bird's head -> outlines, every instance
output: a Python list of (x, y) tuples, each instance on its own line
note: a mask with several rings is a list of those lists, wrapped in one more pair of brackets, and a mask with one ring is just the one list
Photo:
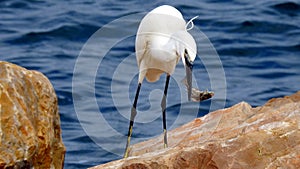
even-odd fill
[(186, 75), (188, 94), (188, 98), (189, 102), (191, 100), (192, 82), (192, 74), (193, 64), (196, 57), (197, 50), (196, 43), (194, 39), (191, 34), (184, 30), (185, 31), (180, 31), (175, 33), (173, 37), (174, 37), (177, 45), (176, 46), (176, 51), (178, 56), (181, 57), (183, 63), (186, 71)]

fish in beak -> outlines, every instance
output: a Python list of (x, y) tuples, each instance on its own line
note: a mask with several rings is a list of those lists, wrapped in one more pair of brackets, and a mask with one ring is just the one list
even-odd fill
[(192, 73), (193, 65), (193, 61), (190, 60), (190, 57), (187, 51), (187, 49), (185, 49), (184, 54), (185, 63), (186, 75), (187, 84), (185, 85), (187, 85), (188, 95), (188, 101), (191, 101), (192, 89)]

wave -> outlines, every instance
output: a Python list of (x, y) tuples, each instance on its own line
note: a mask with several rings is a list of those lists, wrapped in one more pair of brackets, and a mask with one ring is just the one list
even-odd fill
[(8, 40), (5, 42), (16, 45), (21, 44), (36, 43), (40, 43), (41, 41), (53, 39), (58, 40), (56, 41), (63, 40), (68, 40), (81, 41), (87, 37), (86, 35), (88, 34), (92, 34), (94, 32), (98, 29), (98, 27), (91, 25), (87, 25), (80, 24), (76, 25), (61, 25), (57, 27), (47, 30), (41, 30), (29, 32), (21, 35), (13, 39)]
[(299, 4), (295, 2), (282, 2), (284, 3), (280, 3), (270, 6), (274, 9), (283, 14), (286, 14), (290, 16), (298, 16), (300, 12), (300, 4)]

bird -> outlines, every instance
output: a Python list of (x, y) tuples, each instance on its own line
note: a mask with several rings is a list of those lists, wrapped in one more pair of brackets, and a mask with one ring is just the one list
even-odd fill
[(164, 143), (164, 148), (168, 148), (167, 138), (166, 115), (166, 100), (170, 77), (174, 71), (177, 64), (180, 60), (182, 60), (186, 73), (186, 83), (188, 95), (188, 101), (191, 101), (192, 89), (192, 75), (193, 63), (196, 57), (197, 49), (195, 40), (189, 32), (187, 27), (190, 22), (193, 25), (192, 21), (195, 17), (186, 23), (180, 11), (174, 7), (169, 5), (163, 5), (155, 8), (144, 16), (139, 25), (136, 36), (135, 45), (135, 51), (138, 68), (139, 68), (138, 83), (133, 104), (131, 110), (130, 120), (127, 137), (127, 141), (125, 149), (124, 158), (128, 158), (129, 152), (130, 140), (132, 135), (134, 120), (137, 113), (137, 103), (142, 83), (145, 78), (149, 82), (155, 82), (159, 80), (161, 75), (165, 73), (166, 77), (164, 92), (162, 97), (161, 104), (163, 125)]

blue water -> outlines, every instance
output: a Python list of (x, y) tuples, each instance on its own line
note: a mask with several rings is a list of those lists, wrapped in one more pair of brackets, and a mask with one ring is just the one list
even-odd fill
[[(199, 14), (199, 18), (194, 21), (196, 27), (200, 29), (207, 37), (218, 53), (222, 65), (205, 65), (205, 56), (199, 56), (195, 62), (195, 81), (201, 89), (213, 89), (216, 93), (216, 99), (200, 103), (188, 103), (178, 90), (182, 87), (175, 76), (171, 78), (168, 100), (167, 118), (168, 128), (173, 128), (185, 122), (219, 108), (228, 107), (245, 100), (253, 106), (261, 105), (271, 98), (289, 95), (299, 90), (300, 78), (300, 1), (287, 0), (268, 0), (252, 1), (248, 0), (220, 1), (152, 1), (140, 3), (139, 1), (95, 1), (91, 0), (67, 1), (19, 0), (1, 0), (0, 5), (0, 60), (15, 63), (28, 69), (38, 70), (46, 75), (52, 83), (58, 96), (63, 140), (67, 150), (65, 161), (65, 168), (85, 168), (121, 158), (118, 154), (122, 154), (125, 144), (125, 137), (127, 130), (129, 113), (135, 90), (137, 78), (134, 51), (134, 32), (143, 13), (163, 4), (169, 4), (178, 8), (187, 20)], [(133, 143), (161, 134), (160, 100), (165, 79), (164, 75), (158, 82), (153, 84), (147, 83), (143, 84), (138, 107), (140, 113), (134, 128)], [(81, 65), (84, 71), (74, 74), (76, 64), (81, 56), (84, 46), (96, 31), (115, 20), (130, 15), (129, 22), (123, 22), (126, 27), (119, 23), (118, 34), (125, 34), (101, 59), (96, 52), (85, 58), (95, 56), (92, 60)], [(96, 120), (93, 113), (101, 114), (103, 120), (95, 128), (95, 135), (89, 135), (84, 126), (93, 123), (87, 120)], [(108, 36), (98, 37), (99, 44), (96, 48), (101, 52), (105, 49), (106, 42), (115, 37), (111, 33), (113, 28), (107, 27)], [(208, 72), (216, 70), (224, 70), (225, 82), (215, 83)], [(108, 125), (124, 137), (115, 135), (101, 127)], [(75, 75), (81, 86), (75, 90), (72, 81)], [(116, 69), (121, 63), (124, 67), (115, 76)], [(75, 111), (73, 97), (80, 105)], [(183, 70), (182, 64), (178, 66), (179, 76)], [(89, 77), (94, 77), (94, 81), (90, 82), (85, 80)], [(84, 94), (94, 90), (95, 92), (85, 96)], [(196, 106), (196, 113), (190, 113)], [(182, 121), (175, 122), (179, 116)], [(225, 90), (226, 98), (222, 95)], [(114, 99), (119, 101), (117, 106)], [(179, 111), (185, 112), (182, 116)]]

